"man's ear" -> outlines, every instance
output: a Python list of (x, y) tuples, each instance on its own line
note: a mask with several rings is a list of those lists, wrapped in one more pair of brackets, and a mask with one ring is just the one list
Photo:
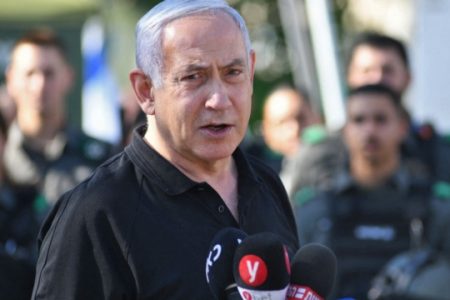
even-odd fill
[(154, 103), (153, 90), (153, 86), (151, 81), (144, 72), (138, 69), (135, 69), (130, 72), (129, 77), (134, 91), (137, 97), (139, 106), (140, 106), (142, 111), (147, 115), (153, 115), (155, 110)]
[(254, 50), (251, 50), (249, 57), (249, 66), (250, 68), (251, 82), (253, 86), (255, 70), (256, 58), (256, 54)]
[(403, 141), (407, 138), (410, 131), (410, 120), (409, 122), (407, 115), (406, 117), (406, 112), (403, 112), (401, 118), (399, 122), (400, 124), (399, 132), (401, 140)]

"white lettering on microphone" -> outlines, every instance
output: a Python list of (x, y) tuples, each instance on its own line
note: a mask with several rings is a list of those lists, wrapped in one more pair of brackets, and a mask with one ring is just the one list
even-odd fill
[(292, 285), (288, 287), (287, 295), (287, 299), (290, 300), (322, 300), (322, 298), (309, 288), (300, 286)]
[(210, 252), (209, 252), (206, 264), (206, 274), (207, 282), (209, 282), (209, 272), (210, 268), (213, 264), (215, 262), (218, 260), (221, 254), (222, 250), (222, 246), (220, 244), (216, 244)]
[(246, 292), (246, 291), (242, 293), (243, 298), (246, 300), (272, 300), (272, 298), (269, 292), (268, 291), (266, 295), (252, 295), (252, 293)]
[(250, 283), (254, 283), (256, 279), (256, 277), (258, 270), (259, 266), (259, 262), (258, 261), (254, 262), (254, 263), (253, 267), (252, 264), (250, 260), (247, 260), (246, 265), (247, 263), (248, 274), (249, 272), (250, 277), (249, 281)]

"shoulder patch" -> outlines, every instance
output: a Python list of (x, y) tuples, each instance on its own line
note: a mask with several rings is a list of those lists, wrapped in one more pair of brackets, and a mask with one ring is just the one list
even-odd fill
[(49, 204), (47, 200), (44, 195), (40, 194), (35, 197), (33, 204), (33, 209), (37, 214), (41, 214), (46, 212), (49, 208)]
[(321, 125), (313, 125), (308, 127), (303, 130), (301, 138), (302, 142), (306, 144), (313, 145), (319, 143), (325, 139), (328, 135), (328, 134), (325, 128)]
[(301, 188), (294, 194), (293, 201), (294, 205), (299, 206), (301, 206), (305, 204), (311, 200), (316, 196), (316, 190), (312, 187), (309, 186)]
[(450, 144), (450, 134), (444, 134), (443, 136), (443, 140), (447, 143)]
[(436, 135), (436, 133), (433, 125), (429, 123), (425, 123), (423, 124), (417, 128), (417, 133), (420, 138), (420, 139), (425, 141), (433, 139)]
[(110, 153), (110, 147), (108, 144), (101, 141), (96, 140), (88, 138), (84, 142), (82, 151), (84, 156), (90, 160), (94, 161), (98, 161), (105, 160), (108, 156)]
[(450, 183), (448, 182), (443, 181), (439, 181), (435, 183), (432, 188), (434, 196), (442, 200), (446, 200), (450, 201)]

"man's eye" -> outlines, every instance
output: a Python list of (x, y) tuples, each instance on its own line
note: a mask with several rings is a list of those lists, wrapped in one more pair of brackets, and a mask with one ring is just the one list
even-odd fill
[(356, 124), (360, 124), (364, 122), (364, 117), (360, 116), (356, 116), (352, 118), (352, 122)]
[(229, 74), (232, 75), (238, 75), (242, 74), (242, 70), (238, 69), (234, 69), (230, 70)]
[(44, 76), (47, 78), (51, 78), (55, 77), (55, 71), (53, 70), (47, 70), (44, 72)]
[(387, 123), (387, 116), (385, 115), (377, 115), (375, 118), (376, 123), (380, 124), (384, 124)]
[(194, 74), (188, 74), (190, 75), (183, 76), (181, 80), (184, 81), (191, 81), (200, 79), (200, 74), (196, 73), (192, 73)]
[(245, 72), (241, 69), (231, 69), (226, 72), (226, 77), (228, 81), (233, 82), (241, 82), (242, 78), (243, 78), (242, 76), (244, 73)]

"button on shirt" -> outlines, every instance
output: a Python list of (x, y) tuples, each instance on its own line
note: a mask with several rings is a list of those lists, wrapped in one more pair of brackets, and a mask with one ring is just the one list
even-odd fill
[(205, 264), (210, 244), (215, 234), (224, 227), (237, 227), (249, 234), (268, 231), (278, 234), (291, 253), (295, 253), (298, 246), (295, 222), (284, 188), (275, 173), (260, 163), (245, 157), (238, 148), (233, 155), (238, 169), (238, 200), (239, 224), (234, 218), (217, 192), (205, 182), (195, 182), (187, 177), (144, 142), (145, 126), (135, 131), (132, 142), (125, 150), (98, 168), (90, 178), (60, 199), (42, 228), (40, 236), (40, 254), (37, 266), (37, 273), (32, 299), (213, 299), (205, 278)]

